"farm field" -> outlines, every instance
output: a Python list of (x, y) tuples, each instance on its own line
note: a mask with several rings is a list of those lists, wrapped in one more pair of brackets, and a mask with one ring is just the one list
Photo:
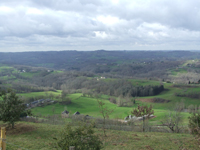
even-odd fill
[[(72, 114), (76, 112), (77, 111), (81, 113), (82, 114), (91, 116), (96, 117), (102, 117), (99, 111), (97, 100), (93, 98), (81, 97), (74, 100), (72, 100), (72, 103), (68, 105), (66, 105), (54, 104), (43, 107), (37, 107), (32, 109), (32, 113), (35, 115), (42, 115), (46, 116), (48, 115), (59, 114), (67, 108), (68, 111)], [(116, 105), (111, 103), (107, 100), (102, 100), (109, 109), (113, 109), (114, 110), (112, 114), (108, 116), (110, 117), (108, 118), (115, 119), (123, 119), (127, 116), (131, 114), (131, 110), (132, 112), (134, 107), (135, 108), (138, 106), (136, 105), (132, 107), (119, 107)], [(154, 108), (154, 115), (157, 116), (150, 121), (155, 124), (160, 124), (160, 122), (165, 116), (168, 112), (169, 111), (166, 107), (166, 109), (159, 109)], [(188, 123), (188, 119), (189, 114), (183, 112), (182, 114), (184, 115), (185, 121), (183, 121), (187, 124)], [(138, 101), (138, 104), (142, 102)], [(53, 109), (54, 107), (54, 112), (52, 111)], [(75, 94), (78, 95), (82, 95), (80, 94)], [(75, 96), (73, 95), (72, 95), (73, 97)]]

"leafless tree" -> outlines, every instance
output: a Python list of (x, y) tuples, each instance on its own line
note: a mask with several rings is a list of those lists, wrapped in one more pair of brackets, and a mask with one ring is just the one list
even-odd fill
[(97, 98), (98, 105), (100, 110), (101, 115), (102, 113), (103, 121), (103, 128), (104, 136), (106, 137), (107, 136), (106, 133), (105, 127), (106, 123), (106, 119), (110, 117), (109, 116), (114, 110), (113, 109), (109, 109), (102, 100), (101, 100)]
[(183, 118), (182, 114), (181, 114), (184, 108), (184, 103), (182, 102), (178, 103), (177, 103), (173, 110), (170, 110), (163, 120), (162, 119), (161, 123), (169, 128), (171, 132), (176, 133), (180, 133), (183, 128), (182, 124)]

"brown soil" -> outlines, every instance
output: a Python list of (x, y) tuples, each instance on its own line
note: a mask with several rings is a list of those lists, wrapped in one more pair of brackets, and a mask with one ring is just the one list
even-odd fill
[(17, 135), (29, 132), (36, 130), (36, 127), (32, 125), (19, 123), (17, 125), (16, 123), (14, 129), (12, 129), (12, 128), (5, 125), (6, 124), (0, 125), (0, 127), (6, 127), (6, 135)]
[(153, 150), (155, 149), (151, 148), (152, 147), (148, 145), (144, 147), (148, 148), (146, 149), (149, 150)]
[(170, 100), (166, 100), (161, 98), (156, 98), (148, 99), (142, 98), (144, 99), (138, 99), (142, 102), (146, 102), (157, 103), (166, 103), (170, 102)]

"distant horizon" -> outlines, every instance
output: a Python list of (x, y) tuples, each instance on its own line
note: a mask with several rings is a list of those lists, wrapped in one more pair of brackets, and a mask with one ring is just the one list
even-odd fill
[(86, 52), (102, 51), (112, 51), (110, 52), (114, 51), (112, 52), (121, 51), (146, 51), (157, 52), (162, 51), (160, 52), (164, 51), (162, 52), (173, 51), (188, 51), (192, 52), (195, 51), (193, 52), (199, 51), (200, 51), (200, 50), (112, 50), (101, 49), (97, 50), (51, 50), (37, 51), (10, 51), (8, 52), (4, 51), (0, 51), (0, 53), (16, 53), (31, 52), (58, 52), (71, 51)]

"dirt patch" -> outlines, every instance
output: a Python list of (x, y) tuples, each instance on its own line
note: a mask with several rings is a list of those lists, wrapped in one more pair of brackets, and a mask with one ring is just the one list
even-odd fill
[(152, 147), (148, 145), (144, 147), (148, 148), (146, 149), (149, 150), (153, 150), (155, 149), (151, 148)]
[(142, 102), (146, 102), (157, 103), (167, 103), (171, 101), (169, 100), (168, 100), (160, 98), (144, 99), (145, 98), (141, 99), (138, 99)]
[(5, 125), (0, 125), (0, 127), (6, 127), (6, 135), (17, 135), (22, 134), (36, 130), (36, 127), (32, 125), (20, 123), (16, 124), (13, 130), (12, 128)]

